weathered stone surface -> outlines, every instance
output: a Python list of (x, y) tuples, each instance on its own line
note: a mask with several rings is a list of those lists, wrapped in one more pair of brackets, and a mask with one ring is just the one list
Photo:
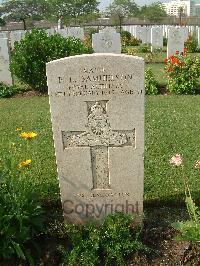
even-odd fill
[(161, 48), (162, 50), (163, 46), (163, 31), (162, 27), (155, 27), (151, 28), (151, 51), (153, 52), (154, 49)]
[(11, 48), (14, 48), (14, 44), (15, 42), (19, 42), (24, 38), (26, 31), (12, 31), (11, 30), (10, 35)]
[(116, 33), (116, 29), (113, 27), (105, 27), (104, 29), (100, 30), (99, 29), (99, 33), (109, 32), (112, 33)]
[(143, 163), (144, 141), (144, 60), (138, 57), (110, 54), (94, 54), (66, 58), (47, 63), (47, 74), (53, 132), (61, 194), (62, 203), (65, 217), (74, 222), (84, 222), (92, 219), (101, 219), (107, 214), (122, 211), (127, 213), (142, 212), (143, 208)]
[(67, 38), (68, 36), (68, 31), (65, 27), (64, 29), (56, 29), (56, 33), (60, 34), (62, 37)]
[(198, 43), (198, 47), (200, 47), (200, 27), (198, 27), (197, 30), (197, 37)]
[(184, 32), (183, 28), (176, 28), (172, 27), (174, 28), (169, 28), (168, 33), (167, 53), (167, 58), (168, 58), (176, 53), (176, 51), (180, 51), (178, 52), (180, 53), (184, 52), (184, 41), (185, 35), (184, 37)]
[(0, 38), (8, 38), (9, 36), (8, 32), (0, 32)]
[(68, 36), (77, 38), (83, 40), (84, 40), (84, 29), (80, 27), (70, 27), (66, 29), (68, 30)]
[(106, 29), (100, 33), (96, 33), (92, 35), (92, 46), (96, 54), (97, 53), (115, 53), (120, 54), (121, 52), (121, 40), (120, 33), (114, 33), (112, 29), (111, 31)]
[(13, 84), (13, 81), (11, 73), (9, 69), (10, 67), (10, 54), (9, 43), (7, 38), (0, 38), (0, 82), (2, 82), (6, 84), (11, 85)]

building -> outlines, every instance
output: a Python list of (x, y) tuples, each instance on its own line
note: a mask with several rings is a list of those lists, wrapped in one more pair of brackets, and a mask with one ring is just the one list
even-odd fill
[(192, 3), (191, 6), (192, 15), (196, 16), (200, 16), (200, 0), (192, 0), (191, 3)]
[(182, 13), (186, 16), (195, 16), (200, 15), (200, 0), (175, 0), (165, 3), (163, 3), (163, 6), (167, 14), (173, 16), (179, 16), (180, 12), (180, 8), (182, 8), (183, 12)]

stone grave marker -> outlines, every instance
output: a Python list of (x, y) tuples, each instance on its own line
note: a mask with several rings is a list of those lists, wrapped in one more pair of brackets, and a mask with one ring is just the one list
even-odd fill
[(56, 29), (56, 33), (60, 34), (62, 37), (67, 38), (68, 36), (68, 31), (65, 27), (64, 29)]
[(167, 53), (167, 58), (168, 58), (176, 53), (176, 51), (180, 51), (178, 52), (180, 53), (184, 52), (184, 38), (185, 38), (183, 29), (182, 28), (178, 28), (172, 27), (174, 28), (169, 28), (168, 33)]
[(80, 27), (70, 27), (66, 29), (68, 30), (68, 36), (77, 38), (81, 40), (84, 40), (84, 29)]
[(163, 29), (160, 27), (152, 27), (151, 30), (151, 51), (152, 53), (154, 49), (161, 48), (162, 50), (163, 46)]
[(2, 82), (8, 85), (13, 85), (13, 81), (11, 73), (9, 69), (10, 67), (10, 55), (9, 42), (7, 38), (0, 38), (0, 82)]
[(200, 47), (200, 27), (198, 27), (197, 30), (197, 37), (198, 43), (198, 47)]
[(143, 38), (143, 30), (141, 26), (137, 25), (135, 27), (135, 37), (140, 40), (144, 39)]
[(0, 38), (8, 38), (9, 35), (8, 32), (0, 32)]
[(109, 32), (112, 33), (116, 33), (116, 29), (113, 27), (106, 27), (103, 29), (99, 30), (99, 33)]
[(14, 43), (16, 42), (20, 42), (23, 38), (25, 35), (26, 31), (11, 31), (10, 34), (10, 38), (11, 46), (12, 50), (14, 47)]
[(94, 50), (95, 53), (115, 53), (120, 54), (121, 52), (121, 38), (120, 33), (113, 32), (113, 28), (110, 32), (109, 28), (102, 31), (103, 32), (93, 34), (92, 37), (92, 46)]
[(107, 54), (94, 54), (70, 57), (53, 61), (47, 64), (47, 76), (53, 132), (62, 204), (65, 218), (76, 223), (86, 222), (92, 219), (101, 220), (105, 215), (119, 211), (127, 213), (141, 213), (143, 209), (143, 171), (144, 133), (144, 62), (142, 58), (125, 55)]

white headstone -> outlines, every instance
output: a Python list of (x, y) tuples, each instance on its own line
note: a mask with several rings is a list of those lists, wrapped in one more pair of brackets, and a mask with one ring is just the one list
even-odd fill
[(20, 42), (23, 38), (25, 35), (26, 31), (11, 31), (10, 34), (10, 38), (11, 46), (12, 50), (14, 47), (14, 43), (16, 42)]
[(65, 27), (65, 29), (56, 29), (56, 33), (60, 34), (62, 37), (67, 38), (68, 36), (68, 31)]
[(197, 32), (198, 47), (200, 48), (200, 27), (198, 27)]
[(184, 32), (182, 28), (169, 28), (168, 33), (167, 53), (167, 58), (168, 58), (173, 55), (176, 54), (176, 51), (180, 51), (178, 52), (180, 53), (184, 52)]
[(185, 43), (188, 39), (189, 35), (189, 31), (187, 27), (182, 27), (182, 28), (184, 32), (184, 41)]
[(95, 53), (115, 53), (120, 54), (121, 52), (121, 38), (120, 33), (111, 32), (106, 30), (107, 31), (105, 31), (101, 33), (96, 33), (92, 35), (92, 46), (94, 50)]
[(47, 74), (50, 105), (58, 173), (60, 185), (62, 204), (65, 217), (74, 222), (84, 222), (92, 219), (102, 219), (105, 215), (119, 211), (127, 213), (141, 213), (143, 209), (143, 170), (144, 134), (144, 62), (142, 58), (124, 55), (108, 54), (94, 54), (70, 57), (54, 61), (47, 64)]
[(69, 27), (71, 28), (67, 28), (68, 32), (68, 36), (77, 38), (83, 40), (84, 40), (84, 29), (79, 27)]
[(136, 25), (135, 28), (135, 37), (139, 40), (143, 40), (143, 30), (141, 26)]
[(9, 36), (8, 32), (0, 32), (0, 38), (8, 38)]
[(9, 43), (7, 38), (0, 38), (0, 82), (2, 82), (8, 85), (13, 85), (13, 81), (11, 73), (9, 67), (10, 69), (10, 54)]
[(161, 48), (162, 50), (163, 46), (163, 29), (160, 27), (152, 27), (151, 30), (151, 51), (153, 51), (154, 49)]

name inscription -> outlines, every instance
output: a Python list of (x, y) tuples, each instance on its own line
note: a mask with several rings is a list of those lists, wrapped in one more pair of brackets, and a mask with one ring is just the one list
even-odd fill
[(83, 74), (78, 77), (74, 76), (67, 77), (69, 78), (59, 76), (58, 81), (59, 87), (63, 88), (49, 95), (51, 96), (58, 97), (73, 97), (88, 96), (90, 95), (95, 96), (118, 95), (139, 95), (143, 93), (143, 91), (136, 88), (131, 88), (130, 83), (134, 84), (134, 80), (135, 74), (131, 73), (127, 74), (106, 74), (106, 68), (94, 68), (92, 69), (83, 69)]

